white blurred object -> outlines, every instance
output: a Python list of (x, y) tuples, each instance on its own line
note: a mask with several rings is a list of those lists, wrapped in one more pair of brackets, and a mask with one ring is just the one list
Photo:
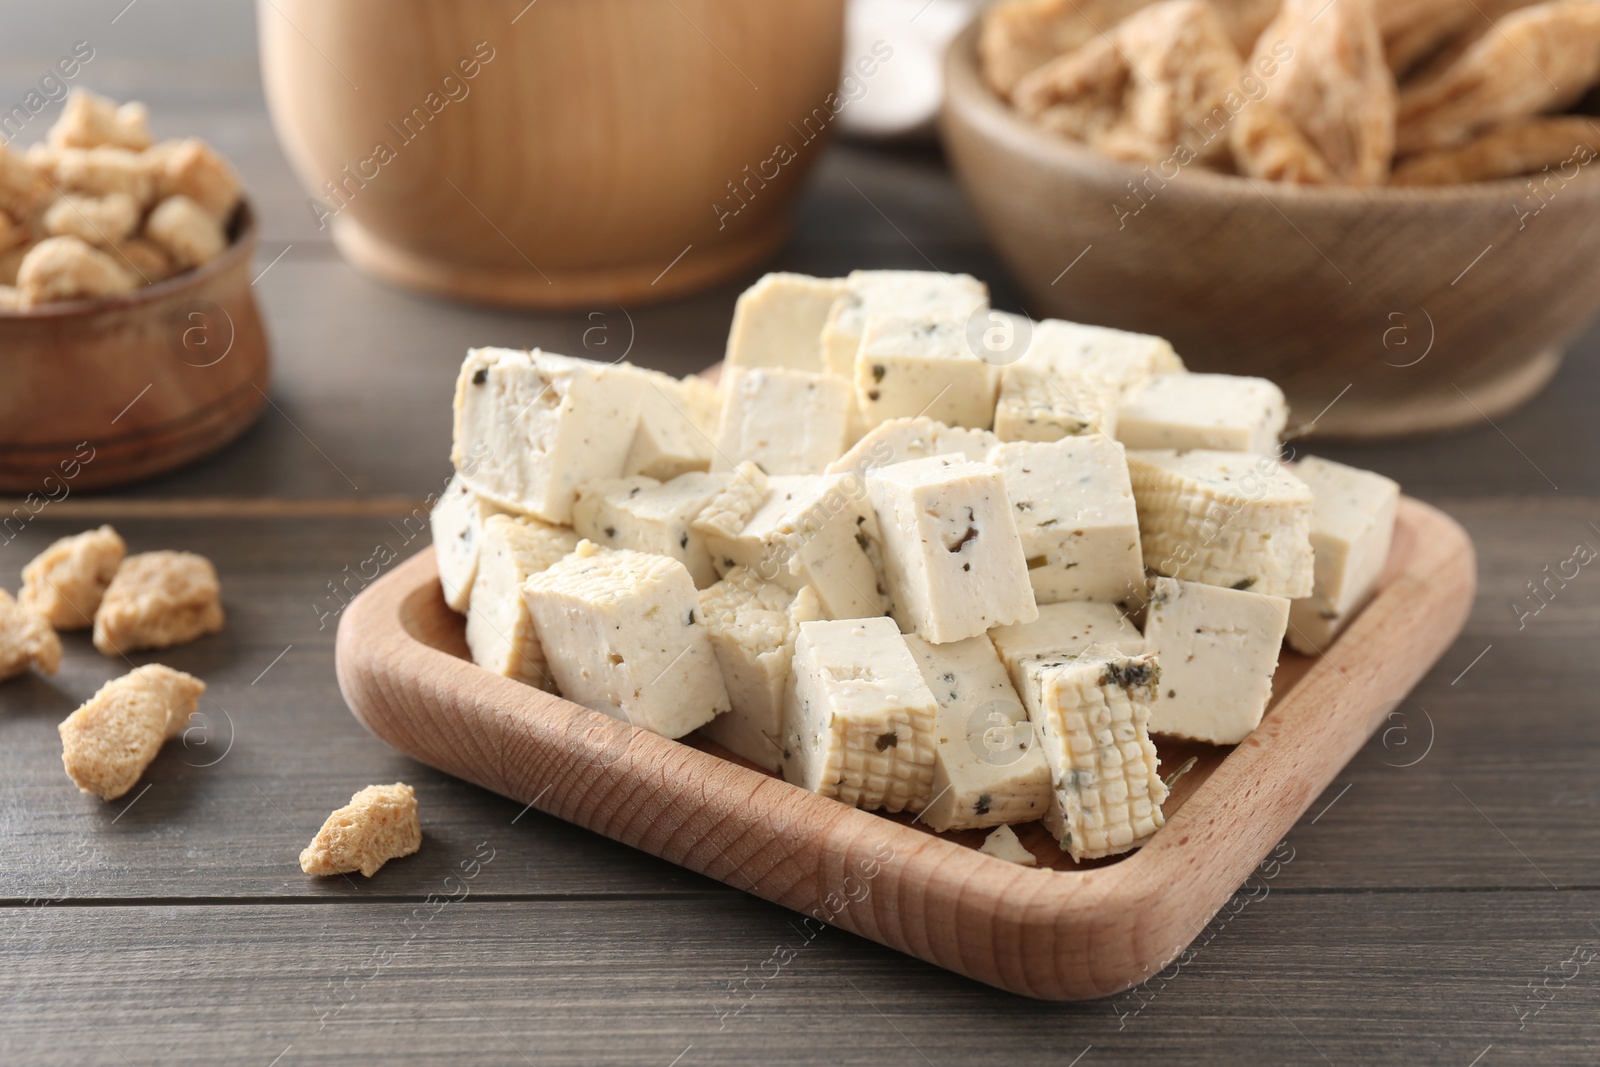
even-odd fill
[(838, 114), (839, 125), (846, 135), (869, 138), (902, 139), (931, 137), (942, 98), (942, 66), (945, 49), (984, 5), (983, 0), (848, 0), (844, 58), (839, 95), (847, 103)]

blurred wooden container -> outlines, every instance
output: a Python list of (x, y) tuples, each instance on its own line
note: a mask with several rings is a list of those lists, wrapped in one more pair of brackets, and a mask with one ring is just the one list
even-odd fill
[(467, 0), (272, 0), (257, 5), (262, 65), (271, 113), (282, 144), (342, 252), (370, 274), (428, 293), (505, 305), (552, 308), (664, 299), (703, 288), (750, 268), (775, 251), (786, 236), (787, 209), (831, 126), (842, 50), (843, 0), (539, 0), (528, 5)]
[(30, 311), (0, 313), (0, 491), (49, 501), (71, 492), (116, 485), (170, 470), (223, 446), (249, 427), (265, 403), (269, 380), (268, 343), (251, 286), (251, 262), (258, 238), (253, 213), (245, 202), (233, 218), (230, 245), (220, 256), (198, 268), (116, 298), (48, 304)]

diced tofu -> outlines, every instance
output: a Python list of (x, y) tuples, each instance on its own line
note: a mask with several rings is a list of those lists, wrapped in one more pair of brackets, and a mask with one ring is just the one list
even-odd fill
[(103, 525), (99, 528), (56, 540), (22, 569), (23, 587), (18, 599), (22, 605), (43, 615), (54, 629), (64, 631), (90, 628), (103, 597), (126, 553), (125, 542), (111, 526)]
[(1041, 362), (1023, 361), (1003, 367), (994, 418), (994, 432), (1003, 441), (1052, 441), (1087, 433), (1114, 434), (1116, 430), (1119, 390), (1113, 382), (1072, 373), (1060, 372)]
[(1124, 392), (1140, 385), (1157, 375), (1184, 372), (1184, 366), (1169, 342), (1159, 337), (1053, 319), (1031, 323), (1031, 337), (1020, 362), (1048, 369), (1066, 379), (1091, 379), (1111, 383)]
[(901, 627), (937, 644), (979, 635), (993, 627), (1034, 620), (1037, 614), (1025, 558), (999, 468), (953, 456), (937, 456), (876, 469), (867, 476), (868, 493), (877, 519), (892, 610)]
[(523, 582), (541, 572), (575, 549), (578, 537), (569, 529), (551, 526), (536, 518), (498, 515), (489, 518), (483, 529), (481, 555), (472, 591), (465, 635), (475, 663), (491, 671), (554, 692), (555, 685), (521, 590)]
[(753, 369), (727, 368), (723, 385), (723, 403), (712, 470), (727, 470), (743, 460), (757, 463), (767, 474), (819, 474), (845, 451), (850, 411), (848, 383), (834, 376), (781, 369)]
[(1153, 655), (1128, 656), (1106, 649), (1092, 648), (1079, 656), (1047, 658), (1029, 662), (1021, 694), (1031, 719), (1039, 730), (1052, 777), (1052, 801), (1043, 821), (1074, 860), (1098, 858), (1127, 851), (1145, 842), (1164, 822), (1161, 806), (1168, 792), (1158, 773), (1158, 760), (1147, 726), (1161, 672)]
[(852, 473), (859, 477), (873, 469), (936, 455), (959, 454), (970, 460), (982, 461), (1000, 438), (986, 430), (952, 427), (927, 417), (892, 419), (876, 425), (842, 456), (829, 465), (827, 473)]
[(1187, 451), (1132, 451), (1128, 455), (1146, 569), (1167, 576), (1288, 598), (1309, 596), (1313, 587), (1313, 563), (1310, 533), (1313, 499), (1310, 488), (1269, 456), (1242, 453), (1195, 450)]
[(913, 317), (886, 315), (873, 317), (867, 324), (854, 367), (855, 400), (865, 430), (891, 419), (927, 416), (951, 426), (987, 429), (993, 424), (998, 370), (968, 349), (964, 320), (938, 317)]
[(979, 851), (1003, 860), (1024, 866), (1037, 866), (1037, 859), (1022, 843), (1010, 826), (1000, 826), (987, 836)]
[(1137, 515), (1127, 464), (1122, 448), (1099, 433), (1047, 442), (1014, 442), (1002, 444), (990, 451), (987, 461), (1001, 469), (1026, 558), (1036, 601), (1041, 605), (1064, 601), (1088, 600), (1123, 601), (1142, 592), (1145, 584)]
[(734, 479), (731, 473), (714, 474), (686, 473), (664, 484), (642, 476), (599, 481), (581, 489), (573, 510), (573, 527), (579, 535), (605, 547), (628, 549), (673, 557), (686, 564), (697, 589), (703, 589), (718, 580), (704, 536), (691, 525), (704, 508)]
[(1123, 398), (1117, 413), (1116, 438), (1128, 449), (1203, 449), (1265, 454), (1275, 453), (1289, 413), (1283, 391), (1266, 379), (1218, 374), (1170, 374), (1155, 377)]
[(1129, 655), (1137, 655), (1145, 650), (1145, 639), (1116, 604), (1097, 602), (1060, 602), (1040, 605), (1038, 618), (1032, 622), (996, 628), (989, 635), (1018, 690), (1024, 686), (1026, 662), (1043, 657), (1062, 657), (1076, 655), (1094, 645), (1106, 646)]
[(1295, 650), (1308, 654), (1319, 654), (1370, 595), (1388, 559), (1398, 505), (1399, 487), (1394, 481), (1377, 474), (1309, 456), (1295, 466), (1296, 475), (1310, 487), (1314, 498), (1310, 537), (1314, 552), (1314, 587), (1311, 596), (1295, 600), (1290, 610), (1288, 642)]
[(988, 306), (988, 288), (972, 276), (916, 271), (857, 271), (845, 278), (846, 292), (834, 302), (822, 334), (824, 368), (827, 372), (848, 379), (854, 379), (856, 357), (870, 319), (887, 315), (936, 317), (964, 322), (972, 313)]
[(568, 524), (578, 488), (591, 482), (620, 476), (633, 439), (627, 429), (637, 424), (641, 402), (642, 380), (629, 368), (610, 366), (539, 351), (483, 348), (469, 351), (458, 378), (455, 396), (452, 460), (465, 483), (477, 493), (510, 510), (528, 512), (555, 524)]
[(880, 577), (873, 559), (878, 533), (872, 511), (844, 475), (778, 476), (769, 480), (769, 491), (763, 503), (735, 533), (713, 528), (701, 518), (695, 527), (705, 533), (714, 566), (724, 575), (737, 565), (749, 568), (766, 581), (774, 581), (795, 592), (807, 585), (813, 586), (826, 616), (834, 620), (881, 616), (888, 607), (879, 589)]
[(932, 797), (921, 820), (935, 831), (988, 827), (1009, 823), (1031, 822), (1041, 817), (1050, 800), (1050, 777), (1042, 747), (991, 640), (985, 635), (936, 646), (913, 634), (904, 639), (938, 705)]
[(1156, 655), (1161, 667), (1159, 694), (1152, 707), (1150, 731), (1218, 744), (1237, 744), (1259, 725), (1268, 703), (1289, 612), (1289, 601), (1283, 598), (1158, 577), (1153, 581), (1145, 630), (1146, 649)]
[(835, 300), (847, 290), (842, 278), (818, 278), (796, 273), (768, 273), (740, 295), (735, 308), (725, 356), (725, 366), (749, 368), (775, 367), (820, 374), (826, 370), (822, 355), (822, 333)]
[(823, 618), (814, 590), (807, 587), (794, 594), (777, 583), (764, 581), (750, 569), (737, 566), (721, 581), (699, 593), (700, 614), (719, 664), (732, 708), (712, 721), (700, 732), (736, 754), (774, 773), (781, 768), (784, 731), (784, 703), (799, 624)]
[(573, 552), (523, 584), (523, 594), (551, 672), (566, 699), (670, 738), (682, 737), (730, 708), (729, 699), (705, 628), (698, 623), (697, 596), (687, 568), (676, 559), (624, 550), (611, 551), (583, 540)]
[(786, 699), (785, 779), (809, 790), (866, 809), (921, 811), (931, 798), (937, 705), (896, 627), (887, 618), (801, 623), (794, 653), (792, 676)]
[(716, 384), (693, 375), (681, 380), (656, 372), (635, 368), (641, 379), (639, 420), (623, 470), (624, 475), (638, 474), (666, 481), (688, 472), (708, 470), (711, 462), (714, 436), (720, 416), (720, 394)]
[(454, 611), (465, 613), (469, 608), (472, 589), (479, 563), (480, 549), (484, 525), (491, 516), (506, 513), (505, 509), (473, 492), (458, 475), (453, 476), (430, 512), (430, 523), (441, 585), (446, 603)]
[(770, 495), (770, 481), (755, 463), (743, 462), (734, 469), (730, 480), (707, 504), (691, 524), (692, 528), (704, 534), (731, 538), (736, 537)]

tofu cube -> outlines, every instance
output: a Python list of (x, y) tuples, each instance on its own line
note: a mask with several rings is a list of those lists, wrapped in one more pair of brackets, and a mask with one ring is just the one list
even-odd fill
[(721, 401), (718, 386), (694, 375), (681, 380), (656, 372), (635, 368), (641, 381), (639, 419), (623, 469), (624, 475), (643, 475), (663, 481), (691, 472), (709, 470), (712, 458), (714, 437), (720, 417)]
[(1024, 361), (1002, 367), (993, 425), (995, 434), (1003, 441), (1052, 441), (1088, 433), (1112, 435), (1116, 432), (1119, 391), (1114, 383), (1069, 372), (1059, 372), (1044, 364)]
[(886, 315), (872, 318), (867, 324), (854, 367), (855, 401), (865, 430), (891, 419), (927, 416), (951, 426), (988, 429), (993, 423), (999, 375), (997, 368), (977, 356), (969, 348), (963, 319)]
[(1270, 381), (1260, 378), (1215, 374), (1169, 374), (1155, 377), (1123, 398), (1118, 409), (1115, 436), (1126, 448), (1139, 450), (1200, 449), (1266, 454), (1275, 453), (1289, 413), (1283, 391)]
[(1034, 821), (1043, 815), (1050, 798), (1050, 778), (1042, 747), (1003, 664), (986, 634), (937, 646), (913, 634), (904, 639), (938, 705), (932, 797), (921, 820), (936, 832)]
[(472, 591), (466, 626), (466, 640), (475, 663), (495, 673), (555, 692), (555, 684), (521, 590), (522, 584), (575, 549), (578, 537), (570, 530), (547, 524), (535, 518), (498, 515), (489, 517), (483, 529), (481, 553)]
[(736, 303), (724, 361), (727, 367), (758, 368), (783, 368), (811, 373), (823, 373), (822, 334), (834, 302), (847, 290), (844, 278), (818, 278), (796, 273), (769, 273), (743, 292)]
[(436, 562), (445, 601), (452, 610), (464, 614), (468, 609), (479, 562), (484, 524), (494, 515), (507, 514), (506, 509), (478, 495), (456, 474), (451, 479), (429, 513)]
[(704, 589), (718, 579), (704, 535), (692, 527), (694, 521), (710, 501), (732, 481), (732, 474), (695, 473), (684, 474), (664, 484), (643, 476), (603, 480), (581, 489), (573, 510), (573, 526), (577, 534), (607, 548), (620, 548), (669, 556), (682, 562), (688, 569), (697, 589)]
[(1032, 867), (1037, 865), (1037, 858), (1022, 843), (1010, 826), (1001, 825), (989, 834), (978, 850), (983, 853), (1019, 865)]
[(851, 398), (845, 381), (828, 375), (781, 369), (750, 369), (728, 368), (724, 374), (722, 410), (711, 469), (729, 470), (742, 461), (756, 462), (768, 475), (793, 474), (819, 474), (846, 450)]
[(525, 582), (522, 589), (539, 641), (561, 693), (572, 701), (672, 739), (701, 727), (731, 706), (705, 627), (699, 624), (697, 595), (687, 568), (676, 559), (625, 550), (611, 551), (582, 540), (575, 551)]
[(1170, 343), (1159, 337), (1047, 318), (1031, 325), (1031, 338), (1019, 363), (1046, 370), (1062, 379), (1096, 381), (1111, 384), (1122, 394), (1141, 385), (1156, 376), (1183, 372), (1184, 366)]
[(935, 759), (935, 732), (938, 706), (894, 624), (886, 618), (801, 623), (795, 647), (792, 676), (786, 699), (787, 733), (784, 757), (784, 777), (810, 791), (865, 809), (920, 811), (930, 801)]
[(1371, 594), (1388, 560), (1399, 499), (1399, 484), (1381, 475), (1310, 456), (1295, 466), (1296, 475), (1310, 487), (1314, 500), (1310, 537), (1314, 554), (1314, 586), (1311, 596), (1294, 600), (1290, 609), (1288, 639), (1290, 647), (1307, 654), (1319, 654)]
[(1049, 442), (1012, 442), (999, 445), (990, 452), (987, 461), (1001, 470), (1025, 555), (1035, 599), (1041, 605), (1065, 601), (1096, 600), (1119, 602), (1142, 593), (1145, 583), (1137, 515), (1127, 463), (1122, 448), (1101, 434), (1092, 434)]
[(1099, 858), (1127, 851), (1145, 842), (1165, 822), (1161, 808), (1168, 791), (1158, 772), (1158, 758), (1148, 732), (1151, 704), (1162, 674), (1153, 655), (1128, 656), (1108, 649), (1091, 649), (1077, 656), (1045, 658), (1029, 662), (1021, 695), (1033, 723), (1038, 727), (1052, 777), (1052, 800), (1043, 822), (1074, 860)]
[(1313, 557), (1310, 534), (1313, 500), (1311, 489), (1269, 455), (1193, 450), (1189, 451), (1135, 451), (1127, 453), (1146, 568), (1158, 574), (1264, 594), (1292, 598), (1309, 596), (1313, 589)]
[(708, 634), (729, 696), (732, 710), (715, 718), (700, 733), (769, 772), (781, 770), (784, 729), (784, 703), (799, 624), (824, 617), (814, 590), (807, 586), (796, 594), (744, 567), (735, 567), (724, 579), (699, 593), (700, 616)]
[(949, 426), (932, 418), (920, 417), (890, 419), (872, 428), (842, 456), (829, 465), (827, 473), (850, 473), (860, 477), (870, 470), (894, 464), (936, 455), (959, 454), (970, 460), (983, 461), (1000, 438), (986, 430)]
[(555, 524), (569, 524), (578, 489), (593, 481), (621, 476), (633, 434), (618, 429), (638, 424), (642, 383), (632, 368), (610, 366), (539, 351), (483, 348), (470, 350), (458, 376), (455, 398), (452, 460), (466, 485), (505, 509), (530, 513)]
[(1145, 652), (1145, 639), (1116, 604), (1098, 602), (1059, 602), (1040, 606), (1038, 618), (1031, 622), (1000, 627), (990, 631), (990, 637), (1015, 686), (1019, 691), (1024, 687), (1027, 663), (1038, 658), (1075, 656), (1094, 646), (1104, 646), (1129, 655)]
[(1034, 620), (1038, 616), (1024, 554), (999, 468), (953, 456), (937, 456), (877, 469), (866, 476), (868, 492), (877, 521), (893, 615), (902, 628), (937, 644), (979, 635), (993, 627)]
[(822, 333), (824, 368), (828, 373), (853, 381), (857, 354), (871, 318), (893, 315), (909, 317), (933, 317), (963, 322), (972, 314), (988, 307), (988, 287), (971, 276), (918, 271), (853, 271), (845, 280), (846, 292), (834, 301)]

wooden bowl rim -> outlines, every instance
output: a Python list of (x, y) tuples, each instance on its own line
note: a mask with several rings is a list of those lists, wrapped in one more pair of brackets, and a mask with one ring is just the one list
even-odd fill
[[(976, 19), (946, 47), (942, 115), (964, 108), (981, 112), (986, 120), (1001, 127), (1006, 135), (1029, 144), (1031, 150), (1058, 171), (1120, 189), (1142, 177), (1148, 164), (1138, 165), (1106, 156), (1078, 143), (1048, 133), (1032, 125), (991, 89), (978, 70), (977, 41), (981, 19)], [(1165, 183), (1184, 176), (1190, 194), (1215, 200), (1245, 199), (1247, 194), (1275, 194), (1289, 205), (1329, 208), (1385, 206), (1443, 202), (1482, 208), (1524, 193), (1527, 175), (1477, 182), (1432, 186), (1381, 186), (1315, 185), (1251, 179), (1238, 175), (1222, 174), (1191, 163)], [(1590, 179), (1584, 187), (1590, 194), (1600, 189), (1600, 180)], [(1565, 180), (1569, 185), (1584, 181), (1582, 169), (1576, 177)], [(1594, 121), (1600, 130), (1600, 115)]]
[(39, 321), (51, 319), (88, 318), (100, 313), (130, 310), (145, 304), (154, 304), (187, 289), (196, 289), (252, 256), (259, 234), (256, 215), (247, 197), (241, 196), (227, 228), (233, 235), (227, 247), (217, 256), (204, 264), (120, 296), (53, 302), (22, 311), (0, 310), (0, 324), (17, 321)]

